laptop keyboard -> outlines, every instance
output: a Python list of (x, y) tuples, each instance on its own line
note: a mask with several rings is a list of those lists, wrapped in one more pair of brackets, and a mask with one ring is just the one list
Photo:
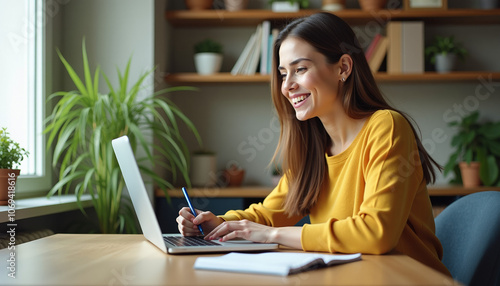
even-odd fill
[(208, 240), (204, 240), (203, 237), (197, 236), (166, 236), (168, 237), (163, 237), (166, 242), (173, 245), (178, 246), (219, 246), (220, 244), (213, 241)]

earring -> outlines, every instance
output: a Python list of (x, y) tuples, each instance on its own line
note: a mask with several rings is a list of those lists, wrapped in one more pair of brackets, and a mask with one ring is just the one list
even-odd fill
[(342, 80), (344, 83), (346, 79), (343, 77), (342, 76)]

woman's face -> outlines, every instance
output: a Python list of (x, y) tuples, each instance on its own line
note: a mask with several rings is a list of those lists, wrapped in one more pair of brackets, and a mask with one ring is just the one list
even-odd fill
[(341, 77), (340, 63), (329, 64), (325, 56), (317, 51), (309, 44), (305, 41), (301, 39), (293, 37), (289, 37), (282, 42), (279, 52), (279, 65), (278, 69), (282, 79), (281, 92), (289, 101), (295, 110), (297, 119), (302, 121), (316, 117), (320, 118), (331, 115), (339, 106), (338, 90)]

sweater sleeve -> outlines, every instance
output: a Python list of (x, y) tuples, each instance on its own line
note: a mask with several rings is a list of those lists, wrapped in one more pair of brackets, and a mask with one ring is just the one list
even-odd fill
[[(357, 211), (351, 216), (342, 219), (332, 218), (322, 223), (305, 225), (302, 230), (301, 241), (303, 249), (307, 251), (322, 251), (352, 253), (359, 252), (371, 254), (380, 254), (388, 252), (396, 247), (408, 219), (409, 215), (416, 192), (424, 184), (423, 175), (414, 135), (410, 126), (403, 116), (388, 116), (372, 125), (368, 131), (365, 148), (361, 153), (360, 168), (354, 172), (362, 172), (365, 181), (364, 190), (360, 190), (362, 201)], [(348, 178), (343, 178), (344, 182), (342, 186), (344, 192), (357, 192), (349, 182)]]
[(284, 211), (282, 205), (287, 193), (288, 187), (286, 181), (286, 177), (284, 176), (274, 190), (260, 203), (250, 205), (246, 210), (230, 210), (225, 215), (219, 216), (227, 221), (232, 220), (239, 220), (246, 219), (261, 224), (275, 227), (295, 225), (302, 217), (294, 216), (289, 217)]

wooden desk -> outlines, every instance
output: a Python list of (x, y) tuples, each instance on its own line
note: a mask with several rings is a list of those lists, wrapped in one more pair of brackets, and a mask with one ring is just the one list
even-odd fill
[(404, 255), (364, 255), (361, 261), (284, 277), (262, 275), (193, 270), (193, 264), (198, 255), (167, 255), (145, 240), (142, 235), (97, 235), (58, 234), (16, 246), (16, 279), (8, 278), (6, 264), (11, 252), (7, 249), (0, 250), (0, 284), (7, 285), (174, 285), (326, 285), (457, 285), (453, 280)]

